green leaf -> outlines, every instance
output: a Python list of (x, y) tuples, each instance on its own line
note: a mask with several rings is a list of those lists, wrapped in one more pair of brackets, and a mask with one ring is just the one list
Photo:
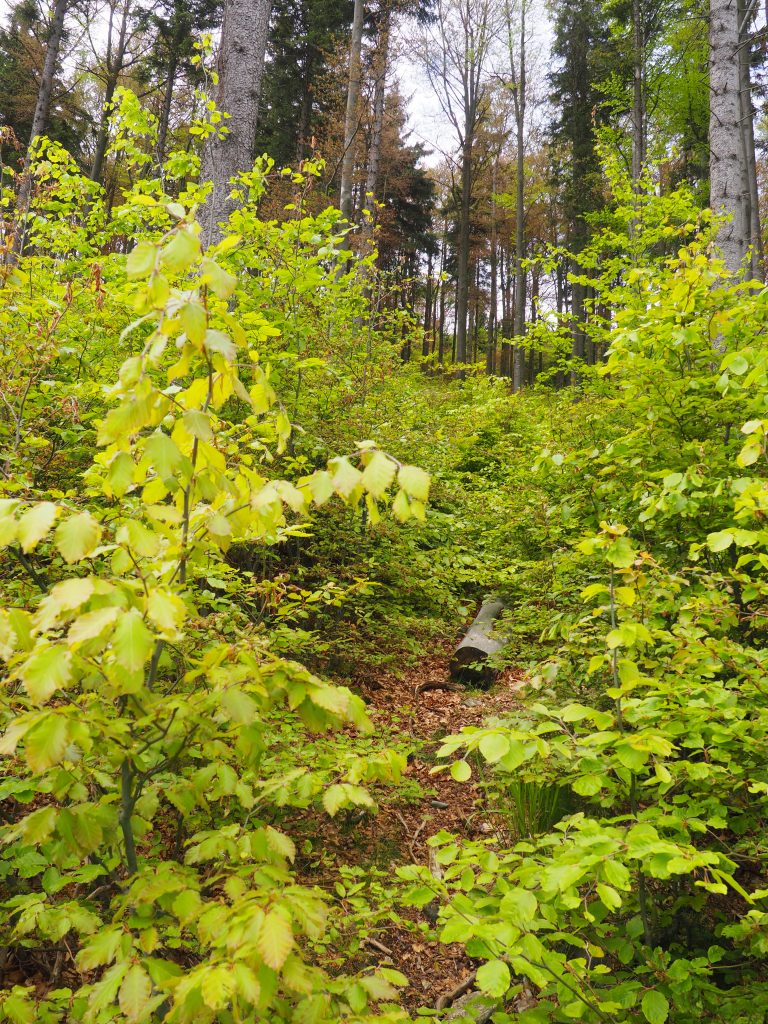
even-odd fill
[(23, 551), (27, 553), (36, 547), (39, 542), (47, 535), (60, 512), (60, 508), (52, 502), (43, 502), (32, 507), (20, 517), (17, 527), (17, 536)]
[(209, 285), (211, 289), (219, 298), (226, 299), (233, 294), (237, 284), (237, 279), (212, 260), (204, 258), (202, 266), (201, 282)]
[(236, 986), (236, 981), (234, 975), (230, 969), (222, 964), (206, 968), (201, 985), (201, 993), (205, 1004), (212, 1010), (223, 1010), (229, 1003)]
[(57, 689), (64, 688), (71, 678), (71, 654), (63, 644), (37, 649), (21, 667), (18, 674), (29, 696), (37, 703), (43, 703), (49, 699)]
[(410, 502), (405, 491), (400, 489), (392, 503), (392, 512), (396, 519), (401, 522), (406, 522), (411, 516)]
[(126, 259), (126, 271), (129, 280), (136, 280), (148, 277), (154, 271), (157, 254), (157, 248), (150, 241), (140, 241), (128, 255)]
[(221, 695), (220, 701), (222, 709), (230, 720), (239, 724), (250, 724), (255, 720), (258, 714), (258, 706), (251, 696), (236, 687), (228, 687)]
[(665, 1024), (669, 1014), (669, 1003), (665, 995), (657, 990), (653, 989), (646, 992), (642, 998), (641, 1007), (644, 1015), (649, 1024)]
[(617, 910), (622, 904), (622, 900), (617, 891), (610, 886), (599, 883), (597, 885), (597, 892), (598, 896), (607, 909), (611, 910)]
[(471, 768), (469, 764), (466, 760), (460, 760), (455, 762), (451, 765), (450, 772), (453, 779), (459, 782), (466, 782), (471, 776)]
[(366, 491), (375, 498), (381, 497), (388, 489), (394, 479), (396, 471), (395, 463), (382, 452), (375, 452), (371, 457), (363, 472), (361, 481)]
[(430, 481), (430, 475), (422, 469), (415, 466), (405, 465), (400, 468), (398, 474), (398, 482), (401, 488), (410, 496), (422, 502), (427, 502), (429, 497)]
[(184, 460), (183, 456), (174, 442), (168, 435), (161, 431), (156, 431), (148, 437), (145, 447), (145, 453), (161, 478), (165, 481), (175, 478)]
[(734, 537), (732, 532), (728, 530), (725, 530), (713, 533), (710, 533), (707, 538), (707, 544), (710, 550), (714, 552), (720, 552), (729, 548), (734, 543)]
[(176, 231), (168, 244), (164, 246), (160, 253), (161, 263), (171, 271), (177, 273), (184, 271), (199, 258), (201, 251), (199, 239), (188, 230), (184, 228)]
[(333, 460), (331, 464), (333, 468), (333, 477), (332, 481), (335, 492), (345, 498), (349, 498), (354, 490), (360, 483), (363, 475), (345, 458), (338, 458)]
[(612, 858), (608, 858), (602, 862), (602, 870), (607, 880), (615, 887), (622, 890), (627, 891), (631, 888), (630, 875), (629, 869), (622, 863)]
[(122, 497), (132, 485), (135, 468), (134, 461), (127, 452), (119, 452), (109, 464), (106, 481), (108, 488), (107, 492), (117, 497)]
[(505, 736), (499, 733), (492, 733), (483, 737), (479, 743), (479, 750), (487, 762), (494, 763), (498, 761), (509, 752), (510, 744), (509, 739)]
[(626, 568), (632, 565), (636, 557), (636, 553), (628, 538), (624, 536), (620, 536), (610, 544), (606, 551), (606, 559), (617, 568)]
[(293, 934), (290, 922), (286, 916), (277, 909), (272, 909), (266, 916), (257, 943), (257, 947), (265, 963), (274, 970), (279, 970), (284, 964), (293, 945)]
[(203, 306), (196, 302), (191, 302), (182, 306), (179, 312), (179, 316), (182, 328), (184, 332), (192, 343), (198, 346), (202, 345), (207, 329), (207, 315)]
[(66, 719), (61, 715), (51, 712), (41, 719), (25, 735), (25, 753), (27, 761), (32, 771), (37, 773), (45, 771), (63, 760), (67, 748), (69, 731)]
[(503, 960), (493, 960), (483, 964), (478, 970), (476, 977), (478, 988), (485, 994), (497, 998), (502, 998), (510, 987), (511, 979), (508, 965)]
[(122, 615), (112, 637), (112, 647), (114, 656), (117, 663), (130, 672), (136, 672), (141, 670), (151, 654), (154, 646), (154, 637), (145, 624), (139, 611), (134, 608)]
[(137, 1021), (141, 1019), (144, 1010), (151, 996), (151, 980), (141, 964), (133, 964), (128, 970), (121, 985), (118, 1000), (120, 1008), (129, 1021)]
[(69, 565), (88, 557), (99, 544), (102, 532), (100, 524), (87, 512), (83, 512), (68, 518), (59, 524), (54, 535), (54, 542), (61, 555)]
[(515, 888), (506, 893), (502, 898), (500, 905), (500, 912), (504, 918), (517, 927), (525, 929), (533, 922), (538, 908), (538, 903), (535, 895), (527, 889)]

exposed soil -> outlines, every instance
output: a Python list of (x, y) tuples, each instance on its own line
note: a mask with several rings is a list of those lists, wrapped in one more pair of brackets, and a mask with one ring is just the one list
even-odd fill
[[(442, 829), (464, 836), (491, 835), (498, 827), (485, 813), (482, 791), (475, 783), (456, 783), (447, 772), (431, 774), (440, 738), (469, 725), (479, 726), (490, 716), (507, 714), (520, 706), (519, 689), (523, 681), (522, 673), (505, 672), (488, 691), (434, 689), (418, 692), (423, 683), (449, 683), (449, 652), (443, 649), (399, 677), (389, 673), (378, 673), (374, 679), (358, 679), (359, 688), (368, 702), (372, 717), (386, 726), (395, 719), (400, 731), (409, 732), (417, 742), (417, 753), (410, 761), (408, 774), (419, 782), (425, 794), (420, 803), (389, 804), (383, 801), (378, 814), (364, 818), (355, 829), (355, 852), (344, 849), (344, 859), (349, 863), (381, 865), (380, 851), (387, 850), (392, 871), (403, 864), (414, 863), (430, 866), (427, 840)], [(408, 977), (411, 985), (403, 992), (403, 1004), (412, 1011), (421, 1006), (434, 1007), (440, 997), (453, 990), (473, 972), (476, 966), (465, 956), (462, 945), (442, 945), (432, 927), (425, 935), (422, 929), (388, 924), (374, 937), (379, 946), (368, 945), (369, 961), (395, 967)], [(429, 920), (422, 911), (402, 914), (415, 924)], [(344, 838), (330, 830), (329, 844), (343, 850)]]

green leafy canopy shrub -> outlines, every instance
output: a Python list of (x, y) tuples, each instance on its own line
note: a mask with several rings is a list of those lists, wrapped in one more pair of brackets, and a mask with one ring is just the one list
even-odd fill
[[(14, 579), (0, 617), (0, 655), (6, 667), (0, 698), (3, 822), (0, 828), (0, 949), (30, 963), (52, 962), (48, 988), (20, 984), (0, 994), (0, 1015), (15, 1024), (37, 1021), (140, 1022), (400, 1020), (405, 1016), (395, 1003), (404, 976), (386, 968), (351, 976), (325, 973), (319, 953), (331, 908), (320, 890), (296, 884), (294, 842), (280, 827), (275, 795), (300, 807), (319, 794), (280, 785), (284, 764), (269, 755), (273, 710), (313, 731), (342, 726), (371, 730), (363, 703), (346, 688), (330, 686), (299, 665), (271, 654), (262, 634), (221, 602), (214, 613), (205, 589), (233, 542), (267, 545), (305, 529), (310, 512), (336, 496), (353, 508), (362, 502), (374, 522), (388, 505), (398, 519), (423, 518), (430, 480), (421, 469), (399, 463), (369, 442), (294, 480), (281, 477), (270, 467), (291, 441), (291, 424), (259, 352), (276, 333), (267, 309), (257, 314), (228, 265), (243, 239), (233, 233), (204, 254), (194, 213), (158, 192), (143, 197), (140, 183), (117, 217), (138, 225), (147, 209), (149, 218), (127, 258), (110, 257), (109, 291), (118, 324), (100, 315), (103, 277), (86, 279), (73, 251), (24, 256), (4, 282), (9, 322), (20, 326), (31, 283), (54, 282), (56, 295), (78, 287), (78, 301), (98, 323), (99, 343), (117, 364), (117, 379), (87, 421), (98, 451), (85, 474), (86, 487), (34, 497), (34, 475), (15, 476), (28, 454), (22, 442), (28, 428), (44, 433), (44, 402), (31, 360), (25, 388), (32, 396), (33, 424), (20, 405), (7, 496), (0, 500), (0, 544), (28, 573), (27, 589)], [(405, 758), (394, 752), (357, 760), (342, 753), (327, 771), (326, 812), (374, 804), (365, 783), (399, 779)], [(75, 202), (80, 194), (58, 176), (42, 202)], [(38, 207), (31, 237), (39, 244), (51, 223)], [(74, 357), (53, 344), (51, 359), (71, 368)], [(87, 236), (89, 227), (72, 215), (72, 230)], [(38, 294), (36, 312), (42, 316), (47, 300)]]
[[(586, 378), (579, 403), (567, 411), (562, 446), (545, 451), (537, 466), (572, 551), (559, 556), (582, 582), (581, 606), (562, 616), (556, 627), (562, 650), (538, 675), (541, 698), (515, 719), (466, 730), (444, 742), (440, 755), (451, 760), (454, 778), (468, 780), (475, 764), (487, 764), (498, 800), (526, 785), (568, 787), (573, 797), (558, 823), (505, 849), (498, 841), (466, 842), (444, 832), (431, 840), (444, 873), (441, 883), (420, 869), (404, 869), (410, 903), (419, 905), (441, 896), (441, 940), (461, 943), (481, 962), (476, 983), (500, 1008), (494, 1020), (532, 1022), (575, 1020), (688, 1024), (700, 1020), (759, 1024), (768, 1012), (766, 846), (768, 731), (765, 638), (768, 488), (766, 484), (766, 290), (730, 279), (712, 246), (709, 218), (692, 216), (687, 199), (664, 200), (661, 218), (651, 195), (624, 207), (637, 261), (619, 273), (615, 226), (595, 242), (594, 251), (615, 261), (595, 285), (612, 309), (612, 329), (597, 340), (609, 344), (597, 401)], [(538, 994), (535, 1005), (512, 1009), (525, 981)], [(587, 446), (570, 438), (595, 436)], [(653, 229), (643, 240), (645, 218)]]

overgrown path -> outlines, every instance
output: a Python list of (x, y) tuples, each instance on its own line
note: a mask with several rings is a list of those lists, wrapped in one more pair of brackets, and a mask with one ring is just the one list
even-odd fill
[[(366, 868), (374, 866), (392, 874), (403, 864), (416, 863), (439, 871), (430, 855), (429, 838), (442, 830), (467, 838), (498, 836), (502, 843), (510, 841), (502, 819), (486, 803), (480, 782), (458, 783), (445, 771), (434, 773), (435, 757), (441, 738), (466, 726), (480, 726), (486, 719), (513, 713), (520, 705), (522, 673), (507, 669), (488, 691), (448, 689), (451, 643), (444, 647), (401, 674), (379, 672), (358, 681), (378, 731), (386, 734), (393, 726), (412, 741), (414, 753), (409, 759), (407, 777), (418, 784), (420, 796), (403, 799), (396, 790), (379, 792), (379, 813), (366, 816), (351, 828), (347, 825), (324, 826), (329, 844), (340, 860)], [(457, 989), (475, 970), (461, 944), (443, 945), (434, 929), (436, 906), (422, 911), (402, 911), (404, 923), (385, 922), (362, 946), (360, 966), (378, 964), (395, 967), (409, 978), (409, 986), (402, 995), (406, 1008), (435, 1007), (441, 998)], [(423, 684), (434, 686), (421, 692)]]

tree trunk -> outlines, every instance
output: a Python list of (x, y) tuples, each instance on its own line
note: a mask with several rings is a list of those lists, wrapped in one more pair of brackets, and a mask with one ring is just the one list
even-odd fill
[(366, 237), (371, 237), (376, 217), (375, 203), (377, 196), (381, 147), (384, 123), (386, 86), (386, 82), (389, 64), (390, 18), (388, 7), (382, 14), (382, 21), (379, 34), (379, 41), (376, 59), (376, 78), (374, 92), (373, 121), (368, 159), (368, 166), (363, 205), (370, 210), (371, 220), (367, 222), (364, 233)]
[(177, 53), (173, 50), (170, 56), (168, 65), (166, 86), (163, 103), (158, 125), (158, 133), (156, 150), (157, 156), (157, 165), (161, 170), (166, 154), (166, 146), (169, 123), (177, 72)]
[(430, 349), (430, 337), (432, 310), (432, 293), (433, 283), (432, 279), (433, 271), (433, 255), (431, 251), (428, 254), (427, 271), (425, 293), (425, 310), (422, 343), (422, 355), (424, 358), (428, 357)]
[(763, 251), (757, 175), (754, 124), (755, 111), (752, 99), (751, 65), (752, 59), (752, 47), (750, 36), (754, 9), (749, 0), (739, 0), (738, 19), (740, 32), (739, 65), (740, 123), (741, 127), (742, 157), (748, 193), (750, 250), (751, 259), (750, 268), (750, 277), (760, 280), (764, 280)]
[[(521, 14), (519, 68), (516, 76), (517, 86), (514, 95), (517, 152), (516, 157), (515, 274), (515, 320), (514, 324), (515, 346), (513, 372), (513, 391), (517, 392), (523, 387), (525, 372), (525, 350), (521, 344), (526, 328), (526, 275), (524, 267), (525, 251), (525, 181), (524, 177), (525, 167), (526, 59), (526, 0), (522, 0), (520, 8)], [(510, 58), (514, 66), (513, 52), (510, 45)]]
[(361, 59), (364, 7), (363, 0), (355, 0), (349, 59), (349, 70), (344, 135), (344, 147), (341, 170), (340, 195), (340, 210), (345, 219), (351, 223), (353, 213), (353, 182), (355, 162), (355, 140), (359, 126), (358, 112), (362, 72)]
[(48, 123), (52, 93), (64, 30), (64, 22), (69, 0), (56, 0), (46, 48), (46, 52), (23, 170), (21, 183), (17, 201), (17, 214), (19, 222), (14, 239), (14, 250), (18, 253), (23, 248), (27, 213), (29, 205), (32, 185), (30, 169), (33, 148), (35, 141), (45, 133)]
[[(62, 38), (63, 38), (65, 17), (70, 0), (56, 0), (46, 48), (46, 52), (31, 130), (29, 142), (30, 149), (36, 139), (45, 133), (48, 123), (53, 86), (57, 69)], [(26, 158), (29, 159), (29, 150)]]
[(495, 198), (497, 191), (497, 179), (498, 157), (494, 161), (492, 172), (492, 191), (490, 217), (491, 232), (490, 243), (490, 296), (487, 335), (486, 371), (489, 376), (496, 373), (496, 341), (498, 294), (498, 245)]
[(103, 170), (103, 166), (109, 139), (109, 121), (112, 111), (112, 102), (117, 85), (117, 72), (110, 72), (107, 79), (96, 148), (90, 174), (91, 180), (101, 182)]
[(737, 274), (742, 270), (748, 247), (750, 232), (749, 191), (745, 173), (741, 126), (739, 34), (739, 0), (710, 0), (709, 55), (710, 95), (710, 176), (711, 208), (718, 214), (730, 215), (730, 219), (719, 227), (717, 241), (729, 270)]
[(231, 197), (231, 180), (239, 174), (252, 168), (261, 89), (271, 10), (271, 0), (226, 0), (218, 63), (219, 78), (216, 99), (219, 109), (230, 115), (226, 123), (228, 131), (225, 137), (211, 136), (204, 149), (200, 179), (213, 185), (203, 216), (203, 238), (205, 246), (218, 241), (222, 235), (220, 225), (226, 221), (235, 208), (235, 202)]
[(633, 60), (633, 100), (632, 123), (632, 181), (638, 182), (642, 174), (646, 152), (646, 138), (645, 75), (645, 35), (643, 22), (641, 0), (632, 0)]
[(456, 329), (456, 360), (460, 363), (465, 363), (467, 358), (467, 329), (469, 286), (471, 229), (472, 144), (468, 127), (462, 151), (461, 182), (461, 197), (459, 215), (457, 266)]

